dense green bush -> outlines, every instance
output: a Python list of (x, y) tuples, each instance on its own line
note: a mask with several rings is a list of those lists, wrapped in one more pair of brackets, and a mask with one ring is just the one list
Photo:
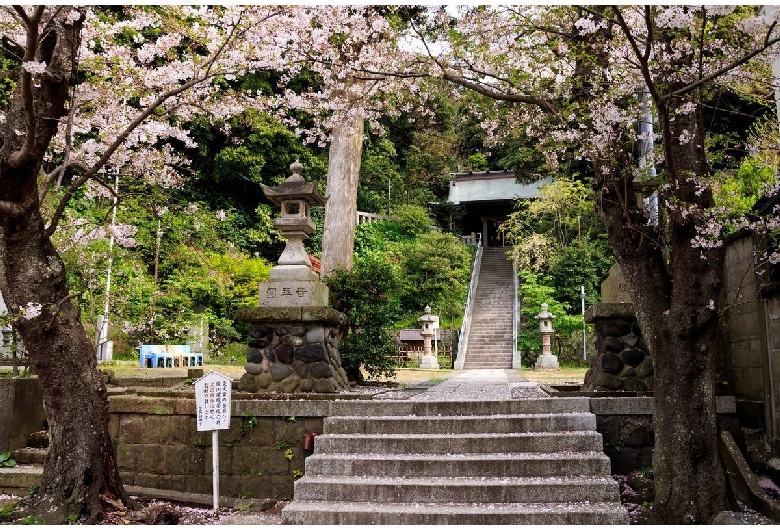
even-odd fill
[(372, 376), (393, 375), (393, 362), (392, 358), (396, 351), (395, 340), (385, 331), (397, 317), (400, 311), (397, 299), (393, 296), (398, 286), (398, 274), (396, 268), (376, 252), (357, 257), (351, 271), (340, 269), (331, 272), (324, 280), (330, 289), (331, 305), (346, 315), (348, 320), (349, 333), (339, 344), (342, 365), (351, 380), (362, 381), (361, 367)]

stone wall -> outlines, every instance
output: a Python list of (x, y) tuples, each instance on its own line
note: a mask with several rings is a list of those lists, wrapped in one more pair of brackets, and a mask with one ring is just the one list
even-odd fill
[(247, 392), (332, 393), (349, 386), (346, 373), (341, 366), (337, 345), (344, 332), (345, 316), (329, 308), (260, 308), (242, 308), (236, 319), (252, 323), (245, 372), (239, 382), (239, 390)]
[[(125, 485), (208, 494), (212, 492), (211, 431), (199, 432), (196, 428), (194, 399), (124, 395), (112, 397), (110, 401), (110, 434), (115, 447), (120, 473)], [(230, 429), (219, 431), (220, 494), (225, 496), (283, 500), (292, 498), (294, 480), (305, 472), (305, 458), (312, 453), (301, 448), (303, 436), (313, 432), (322, 433), (323, 416), (327, 415), (327, 403), (299, 402), (240, 401), (234, 399)]]
[(20, 378), (0, 379), (0, 431), (0, 453), (25, 447), (28, 445), (28, 437), (33, 432), (41, 431), (45, 428), (46, 418), (43, 406), (43, 395), (41, 386), (37, 376), (28, 378)]
[(594, 324), (596, 353), (590, 357), (590, 367), (584, 378), (583, 391), (613, 391), (617, 390), (634, 391), (650, 391), (654, 389), (654, 374), (653, 363), (634, 315), (633, 304), (623, 303), (608, 303), (591, 306), (585, 313), (586, 322)]

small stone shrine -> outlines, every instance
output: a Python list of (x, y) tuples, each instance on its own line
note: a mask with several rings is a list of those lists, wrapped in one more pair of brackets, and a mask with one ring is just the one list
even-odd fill
[(636, 318), (633, 304), (620, 267), (616, 263), (610, 271), (609, 277), (601, 284), (601, 293), (602, 303), (596, 304), (587, 309), (585, 313), (585, 322), (594, 324), (596, 353), (590, 357), (591, 365), (584, 378), (583, 391), (651, 391), (654, 387), (654, 376), (653, 361), (649, 354)]
[(346, 329), (346, 316), (328, 307), (330, 291), (311, 267), (311, 262), (303, 246), (303, 242), (316, 228), (310, 217), (310, 205), (324, 205), (327, 199), (318, 193), (317, 182), (306, 182), (299, 173), (304, 168), (297, 161), (289, 166), (293, 174), (283, 183), (275, 187), (262, 186), (265, 195), (276, 205), (281, 207), (281, 217), (274, 219), (274, 224), (288, 240), (276, 266), (272, 268), (268, 280), (259, 284), (259, 307), (238, 309), (235, 320), (252, 323), (245, 373), (239, 381), (239, 391), (252, 392), (306, 392), (333, 393), (348, 386), (347, 376), (342, 368), (337, 346)]

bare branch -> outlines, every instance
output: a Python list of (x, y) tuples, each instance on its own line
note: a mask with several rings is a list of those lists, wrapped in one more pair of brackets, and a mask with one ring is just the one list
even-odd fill
[(558, 107), (551, 102), (540, 98), (519, 94), (513, 94), (491, 89), (484, 85), (469, 80), (459, 75), (451, 73), (443, 72), (442, 78), (449, 81), (496, 100), (509, 102), (530, 104), (538, 107), (552, 114), (558, 115), (560, 110)]

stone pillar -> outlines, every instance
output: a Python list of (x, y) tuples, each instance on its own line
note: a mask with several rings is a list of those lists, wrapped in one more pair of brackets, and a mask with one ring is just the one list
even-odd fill
[(651, 391), (654, 387), (654, 370), (653, 363), (637, 322), (633, 303), (620, 267), (616, 264), (612, 268), (608, 277), (601, 285), (601, 293), (602, 303), (589, 307), (585, 313), (585, 322), (594, 324), (595, 332), (595, 353), (590, 358), (590, 367), (584, 378), (583, 391)]
[(542, 353), (538, 358), (535, 365), (535, 370), (544, 369), (557, 369), (560, 367), (556, 356), (551, 354), (551, 337), (554, 332), (552, 325), (552, 320), (556, 317), (548, 309), (548, 305), (544, 302), (541, 306), (540, 314), (534, 317), (539, 321), (540, 331), (542, 338)]

